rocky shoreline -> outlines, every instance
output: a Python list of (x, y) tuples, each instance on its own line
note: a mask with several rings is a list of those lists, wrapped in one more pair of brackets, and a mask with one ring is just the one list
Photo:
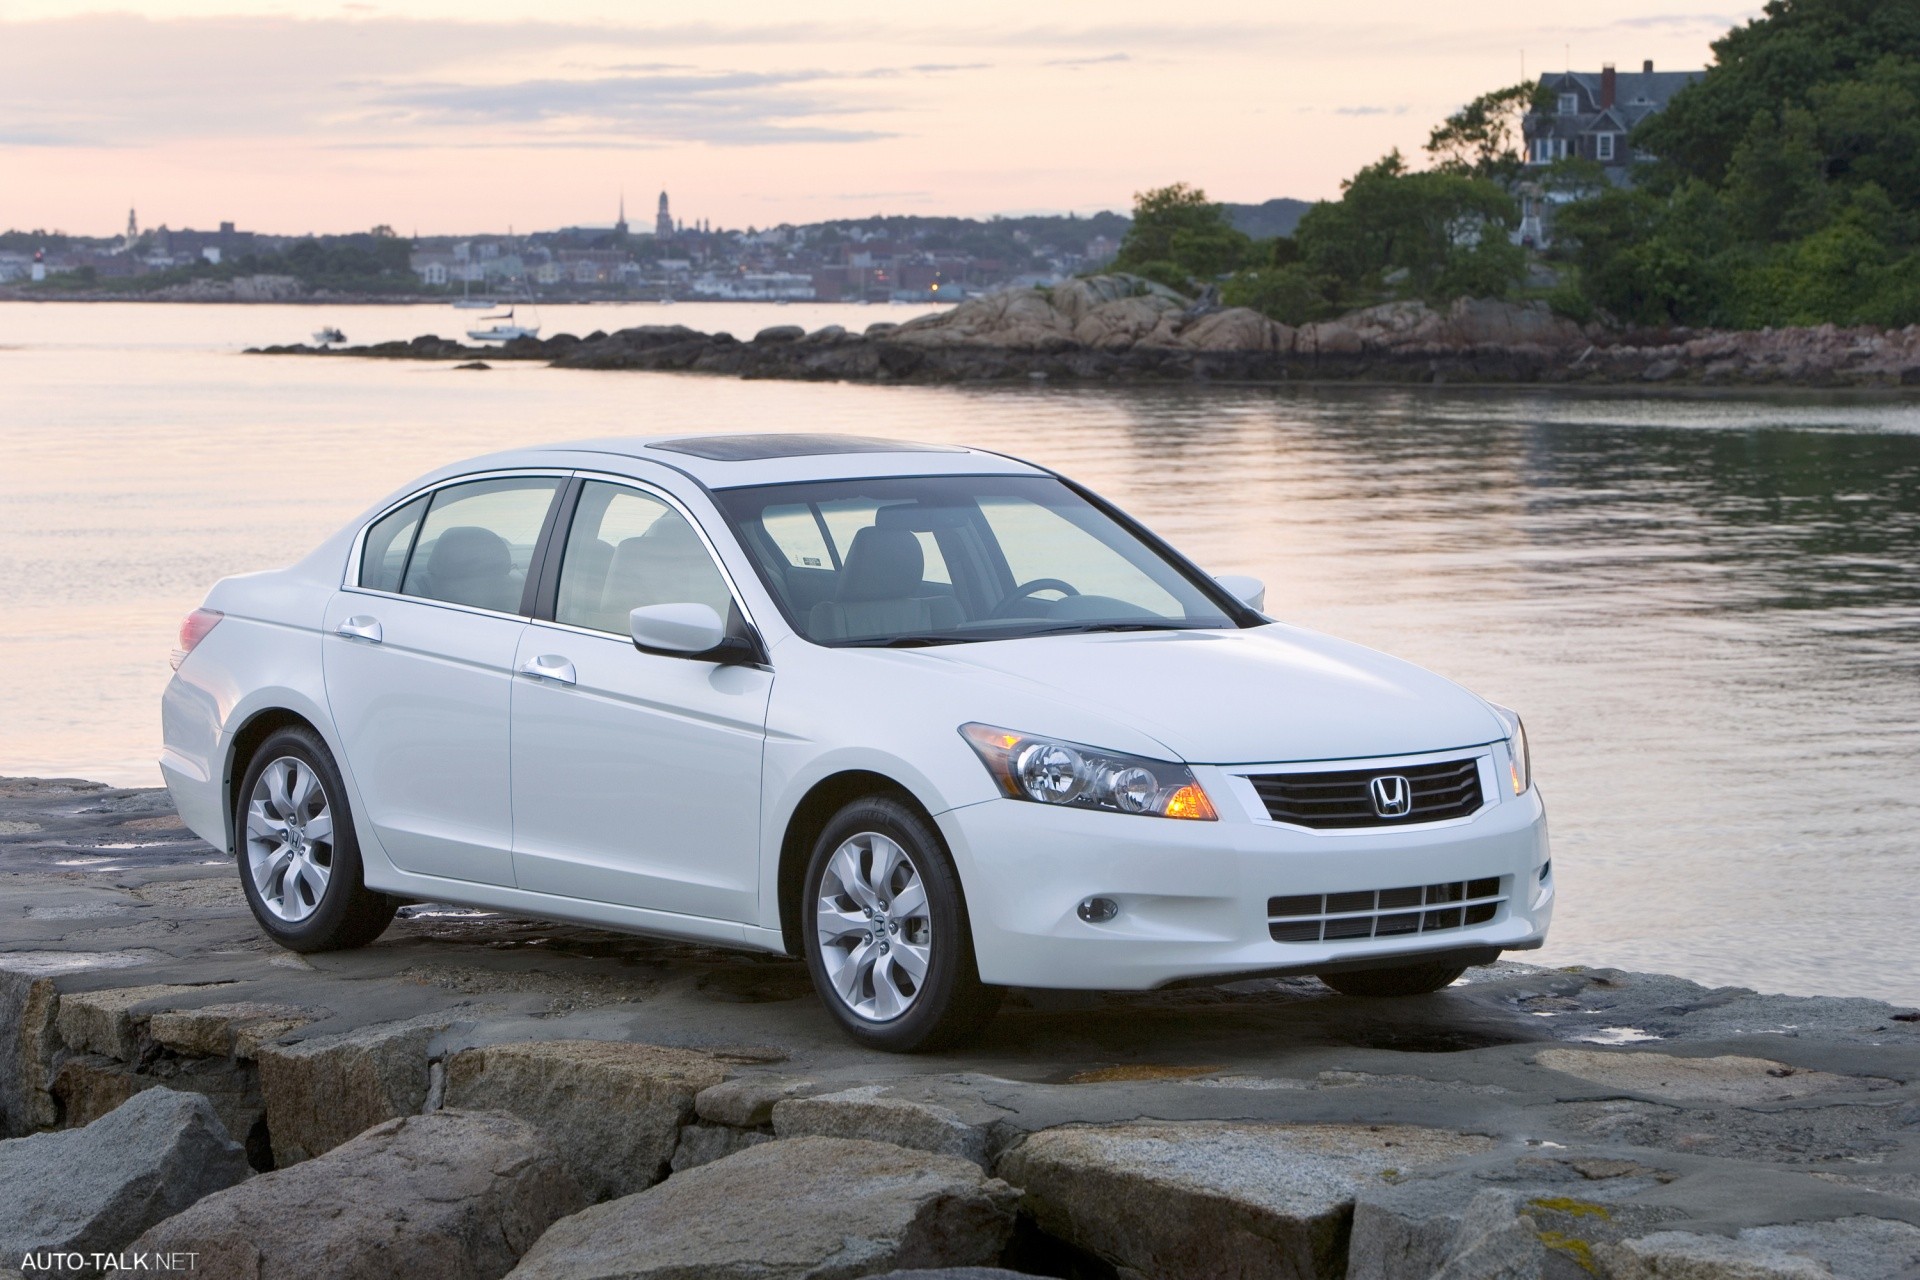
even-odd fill
[(182, 829), (163, 793), (68, 780), (0, 779), (0, 1224), (0, 1274), (137, 1274), (169, 1259), (194, 1277), (863, 1277), (929, 1267), (951, 1276), (1472, 1278), (1653, 1280), (1904, 1280), (1920, 1270), (1920, 1013), (1869, 1000), (1773, 996), (1612, 969), (1492, 965), (1433, 998), (1348, 1000), (1305, 978), (1120, 995), (1017, 992), (978, 1046), (907, 1059), (865, 1053), (841, 1039), (815, 1004), (800, 964), (431, 904), (410, 905), (383, 939), (363, 951), (301, 957), (266, 944), (247, 914), (230, 861)]
[(1392, 303), (1295, 328), (1249, 310), (1192, 300), (1132, 276), (1105, 276), (984, 295), (902, 324), (879, 322), (856, 334), (835, 324), (810, 333), (798, 326), (768, 327), (748, 341), (671, 324), (478, 346), (427, 334), (409, 341), (329, 348), (295, 345), (251, 349), (253, 354), (341, 356), (457, 362), (534, 361), (574, 369), (690, 371), (753, 378), (941, 383), (1033, 380), (1118, 383), (1281, 383), (1327, 381), (1443, 385), (1503, 384), (1589, 386), (1871, 388), (1920, 388), (1920, 326), (1897, 331), (1822, 327), (1755, 331), (1616, 331), (1555, 316), (1545, 305), (1461, 299), (1442, 312), (1417, 301)]

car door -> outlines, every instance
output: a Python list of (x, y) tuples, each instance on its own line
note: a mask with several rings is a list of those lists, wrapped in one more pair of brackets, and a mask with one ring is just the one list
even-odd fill
[(771, 671), (639, 651), (631, 641), (627, 614), (640, 605), (699, 602), (739, 625), (745, 621), (728, 582), (689, 515), (665, 495), (626, 483), (589, 479), (581, 485), (558, 567), (550, 620), (535, 619), (520, 640), (512, 699), (514, 862), (521, 889), (692, 916), (743, 922), (757, 918), (761, 768)]
[(486, 884), (513, 885), (509, 734), (513, 664), (526, 623), (524, 608), (543, 531), (555, 512), (566, 477), (551, 474), (489, 477), (444, 485), (401, 505), (369, 525), (352, 581), (331, 600), (324, 622), (323, 666), (330, 709), (365, 813), (388, 856), (404, 872)]

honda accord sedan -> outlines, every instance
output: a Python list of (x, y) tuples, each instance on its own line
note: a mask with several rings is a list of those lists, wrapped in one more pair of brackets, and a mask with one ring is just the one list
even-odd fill
[(1314, 974), (1351, 996), (1416, 996), (1545, 937), (1555, 899), (1545, 819), (1519, 717), (1417, 666), (1268, 617), (1256, 579), (1210, 576), (1112, 504), (1056, 472), (991, 452), (844, 436), (763, 434), (602, 440), (498, 454), (440, 469), (381, 501), (290, 568), (223, 579), (185, 622), (163, 703), (165, 780), (186, 823), (235, 858), (248, 903), (268, 937), (298, 952), (357, 947), (376, 939), (404, 901), (442, 901), (805, 958), (826, 1010), (859, 1042), (899, 1052), (955, 1043), (991, 1017), (1006, 987), (1137, 989), (1265, 975)]

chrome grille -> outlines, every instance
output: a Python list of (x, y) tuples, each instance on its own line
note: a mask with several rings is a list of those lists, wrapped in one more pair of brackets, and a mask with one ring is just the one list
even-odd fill
[(1392, 937), (1462, 928), (1494, 921), (1505, 898), (1500, 876), (1465, 881), (1376, 890), (1271, 897), (1266, 904), (1271, 938), (1276, 942), (1297, 943)]
[[(1480, 809), (1484, 801), (1477, 757), (1427, 764), (1305, 773), (1262, 774), (1249, 777), (1272, 820), (1317, 829), (1342, 829), (1438, 821), (1471, 815)], [(1375, 778), (1404, 777), (1412, 799), (1407, 813), (1385, 817), (1377, 810), (1371, 788)]]

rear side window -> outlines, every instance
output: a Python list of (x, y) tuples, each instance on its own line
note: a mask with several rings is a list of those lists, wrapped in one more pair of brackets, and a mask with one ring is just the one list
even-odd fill
[(407, 562), (401, 590), (402, 594), (509, 613), (519, 613), (531, 559), (560, 480), (553, 477), (512, 477), (449, 486), (435, 491)]
[(370, 527), (364, 541), (358, 582), (361, 587), (386, 592), (398, 592), (421, 518), (430, 499), (423, 496), (405, 504), (378, 520)]

